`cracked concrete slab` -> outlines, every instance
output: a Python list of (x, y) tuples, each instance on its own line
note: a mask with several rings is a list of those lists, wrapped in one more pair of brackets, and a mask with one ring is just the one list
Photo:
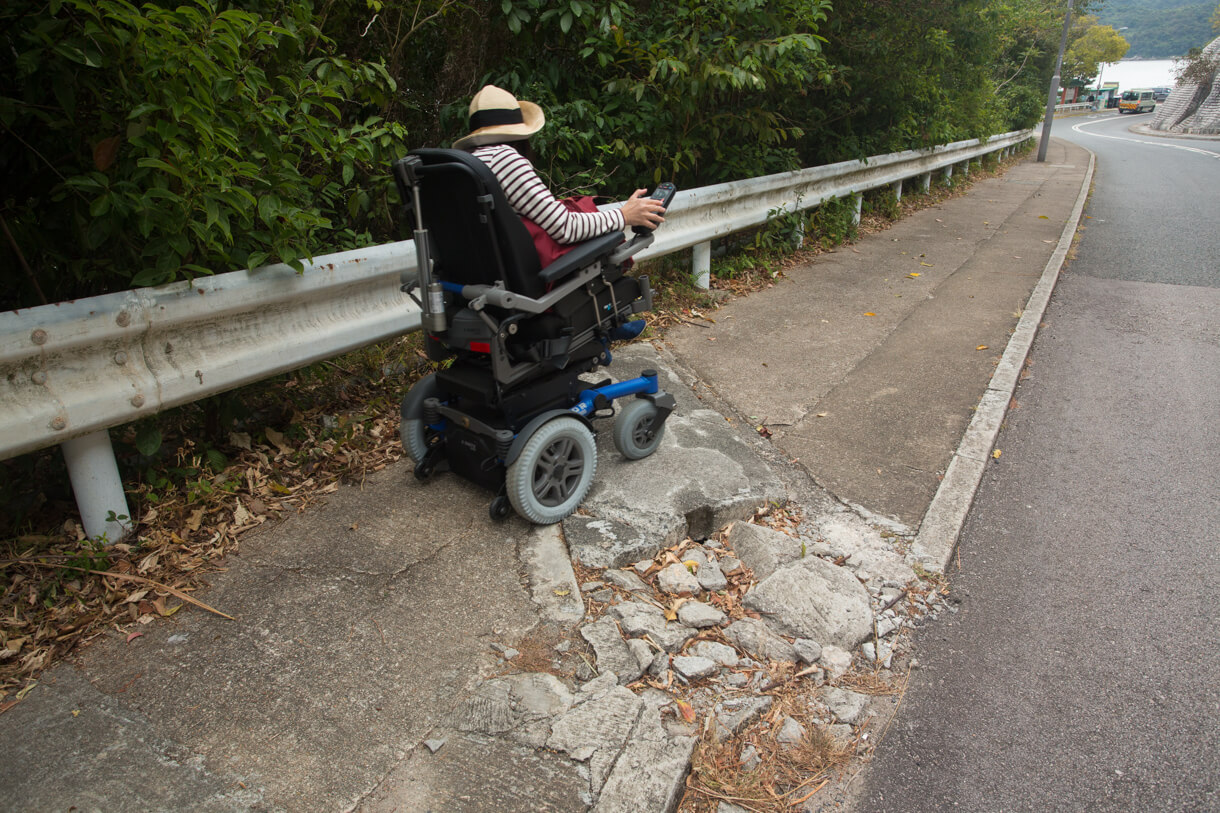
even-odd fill
[[(213, 576), (206, 602), (236, 617), (234, 622), (192, 609), (144, 629), (144, 636), (129, 643), (112, 634), (81, 653), (81, 675), (118, 706), (149, 721), (150, 734), (197, 756), (204, 771), (240, 771), (247, 786), (270, 808), (303, 811), (351, 807), (367, 794), (431, 729), (491, 664), (490, 642), (518, 638), (538, 622), (538, 613), (520, 576), (516, 542), (530, 531), (522, 520), (493, 525), (486, 511), (466, 508), (483, 500), (483, 493), (451, 476), (420, 485), (403, 464), (373, 475), (363, 488), (342, 487), (327, 503), (244, 539), (240, 556), (229, 557), (227, 571)], [(43, 759), (54, 765), (67, 750), (86, 763), (112, 746), (104, 739), (89, 738), (68, 743), (48, 741)], [(130, 809), (152, 809), (160, 791), (142, 779), (129, 786)], [(66, 809), (74, 797), (49, 795), (47, 801)]]
[(658, 369), (662, 388), (676, 397), (677, 407), (668, 419), (662, 444), (654, 454), (641, 460), (626, 460), (614, 449), (608, 420), (598, 427), (598, 475), (579, 513), (563, 521), (564, 530), (573, 558), (587, 566), (616, 568), (649, 557), (689, 536), (703, 538), (731, 521), (750, 517), (756, 509), (770, 501), (783, 502), (788, 495), (780, 479), (740, 434), (735, 424), (701, 402), (678, 372), (668, 367), (650, 344), (638, 343), (618, 351), (610, 371), (620, 378), (628, 378), (647, 368)]

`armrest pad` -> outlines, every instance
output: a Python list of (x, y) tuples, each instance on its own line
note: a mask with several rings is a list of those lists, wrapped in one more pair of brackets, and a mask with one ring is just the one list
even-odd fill
[(625, 236), (623, 232), (615, 231), (580, 243), (571, 251), (556, 260), (540, 272), (540, 277), (546, 285), (556, 282), (584, 266), (611, 252), (613, 248), (623, 242)]

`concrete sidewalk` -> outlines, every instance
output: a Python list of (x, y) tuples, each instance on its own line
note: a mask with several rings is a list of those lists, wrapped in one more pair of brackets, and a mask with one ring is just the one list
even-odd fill
[[(821, 517), (855, 514), (909, 539), (917, 532), (980, 402), (995, 400), (992, 377), (1036, 284), (1059, 269), (1053, 256), (1073, 229), (1090, 162), (1085, 150), (1054, 140), (1047, 163), (1027, 161), (955, 198), (791, 272), (772, 289), (724, 305), (710, 327), (675, 329), (660, 348), (640, 344), (621, 352), (610, 372), (622, 378), (655, 365), (680, 404), (656, 456), (631, 463), (619, 460), (602, 428), (596, 482), (581, 512), (550, 530), (488, 520), (485, 494), (449, 475), (419, 485), (405, 461), (318, 507), (249, 537), (203, 598), (238, 619), (231, 622), (194, 610), (151, 625), (134, 642), (112, 633), (47, 674), (22, 702), (0, 717), (0, 808), (8, 810), (428, 810), (630, 809), (597, 789), (631, 787), (631, 759), (599, 742), (557, 753), (554, 736), (501, 742), (485, 733), (450, 734), (455, 711), (500, 708), (486, 698), (487, 676), (512, 669), (503, 650), (557, 654), (586, 613), (570, 559), (589, 567), (621, 567), (689, 537), (702, 538), (771, 500), (799, 503), (814, 536)], [(636, 741), (656, 744), (672, 764), (682, 763), (685, 739), (666, 740), (645, 725), (637, 702), (602, 687), (600, 696), (625, 704), (625, 755)], [(574, 705), (574, 692), (554, 685), (528, 693), (528, 702)], [(762, 423), (774, 434), (768, 442), (753, 428)], [(974, 486), (954, 496), (968, 504)]]

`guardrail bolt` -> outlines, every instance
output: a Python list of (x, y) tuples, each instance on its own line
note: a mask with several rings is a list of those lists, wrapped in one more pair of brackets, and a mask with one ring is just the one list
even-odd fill
[(119, 312), (116, 317), (116, 324), (121, 327), (125, 327), (129, 325), (131, 321), (131, 315), (125, 310)]
[(33, 382), (38, 385), (44, 385), (47, 380), (47, 375), (45, 371), (37, 371), (32, 374), (31, 378)]
[(131, 406), (138, 408), (143, 406), (145, 402), (144, 396), (137, 394), (130, 399)]
[(128, 359), (127, 354), (123, 351), (117, 351), (114, 355), (114, 362), (119, 365), (125, 365)]
[(48, 338), (48, 335), (44, 329), (39, 328), (33, 331), (31, 335), (31, 341), (36, 345), (41, 345), (45, 344)]
[(59, 431), (65, 429), (67, 425), (67, 420), (61, 416), (53, 419), (50, 423), (50, 427), (54, 430)]

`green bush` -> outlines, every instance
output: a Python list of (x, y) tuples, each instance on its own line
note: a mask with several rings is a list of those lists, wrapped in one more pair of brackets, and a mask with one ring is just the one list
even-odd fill
[(47, 10), (31, 5), (12, 15), (5, 43), (15, 50), (16, 94), (0, 97), (0, 121), (13, 137), (2, 156), (7, 170), (17, 170), (16, 183), (5, 190), (4, 212), (15, 243), (55, 298), (162, 282), (282, 261), (299, 267), (301, 258), (369, 243), (378, 220), (386, 230), (385, 164), (403, 148), (404, 128), (368, 113), (394, 93), (395, 82), (378, 63), (356, 63), (324, 52), (330, 44), (311, 23), (307, 4), (288, 5), (276, 21), (204, 0), (171, 9), (116, 0), (54, 0)]

